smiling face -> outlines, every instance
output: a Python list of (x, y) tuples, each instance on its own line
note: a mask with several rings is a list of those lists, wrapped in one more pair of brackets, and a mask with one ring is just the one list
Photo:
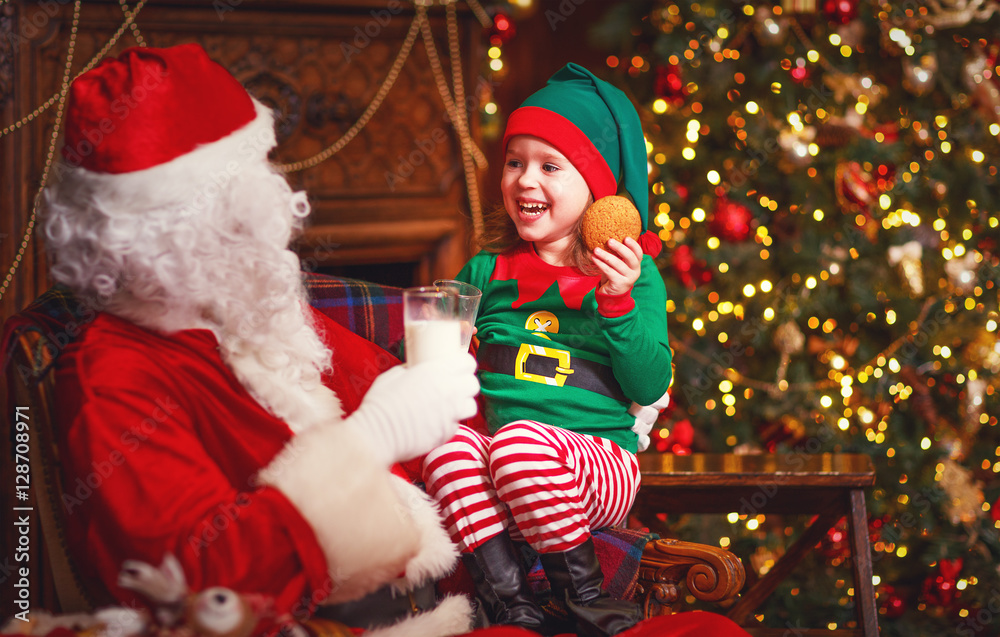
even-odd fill
[(514, 223), (521, 238), (534, 244), (536, 253), (545, 261), (554, 265), (571, 265), (572, 248), (576, 240), (578, 222), (592, 200), (590, 190), (583, 177), (567, 158), (547, 142), (529, 135), (515, 135), (508, 143), (501, 185), (501, 190), (506, 211)]

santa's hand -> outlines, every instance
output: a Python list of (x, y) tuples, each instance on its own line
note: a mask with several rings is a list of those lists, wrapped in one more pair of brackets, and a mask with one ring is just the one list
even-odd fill
[(662, 396), (662, 397), (652, 404), (647, 406), (643, 406), (633, 402), (628, 411), (629, 414), (635, 417), (635, 425), (630, 429), (638, 435), (638, 451), (645, 451), (650, 445), (650, 439), (649, 434), (660, 413), (670, 402), (669, 391)]
[(476, 361), (469, 353), (461, 353), (410, 366), (396, 366), (377, 377), (365, 396), (357, 411), (348, 418), (347, 422), (356, 427), (371, 441), (374, 453), (387, 464), (417, 457), (449, 440), (457, 431), (459, 421), (474, 416), (477, 410), (475, 397), (479, 390), (479, 384), (475, 375)]

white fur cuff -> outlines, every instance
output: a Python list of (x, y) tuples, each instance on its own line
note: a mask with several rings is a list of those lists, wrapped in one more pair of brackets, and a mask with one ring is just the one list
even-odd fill
[(365, 440), (345, 422), (316, 426), (294, 437), (258, 476), (261, 483), (273, 486), (285, 494), (310, 524), (325, 554), (333, 588), (327, 603), (351, 601), (375, 590), (403, 573), (409, 560), (418, 552), (420, 535), (407, 507), (400, 501), (391, 483), (391, 474), (374, 457)]
[(472, 608), (470, 603), (465, 597), (447, 596), (434, 609), (402, 621), (394, 625), (375, 629), (365, 632), (365, 637), (448, 637), (464, 634), (471, 630), (472, 620)]

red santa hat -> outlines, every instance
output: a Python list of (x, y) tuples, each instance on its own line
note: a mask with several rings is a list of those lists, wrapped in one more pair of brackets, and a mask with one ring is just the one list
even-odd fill
[(70, 88), (65, 124), (65, 139), (62, 153), (65, 163), (91, 173), (116, 176), (152, 170), (162, 166), (184, 162), (189, 158), (203, 170), (209, 158), (226, 163), (227, 159), (262, 155), (247, 151), (246, 142), (252, 140), (263, 155), (274, 145), (272, 116), (269, 109), (254, 100), (226, 69), (210, 59), (201, 46), (192, 43), (162, 49), (136, 47), (125, 50), (117, 58), (107, 57), (97, 67), (75, 79)]

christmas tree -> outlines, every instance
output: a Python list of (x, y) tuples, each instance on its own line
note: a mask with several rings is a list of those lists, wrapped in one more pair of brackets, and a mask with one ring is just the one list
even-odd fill
[[(995, 2), (870, 3), (857, 0), (786, 0), (783, 4), (684, 3), (658, 0), (615, 3), (592, 32), (593, 44), (608, 53), (604, 75), (633, 97), (647, 132), (653, 219), (666, 248), (660, 262), (669, 292), (670, 327), (676, 366), (672, 408), (661, 420), (653, 442), (660, 451), (768, 452), (851, 452), (871, 455), (879, 481), (867, 499), (882, 635), (1000, 635), (1000, 477), (1000, 345), (998, 339), (1000, 272), (1000, 192), (996, 168), (1000, 160), (1000, 9)], [(845, 532), (837, 529), (787, 581), (762, 610), (765, 626), (854, 626)], [(732, 515), (725, 519), (671, 518), (672, 530), (682, 537), (730, 546), (756, 575), (765, 571), (790, 540), (783, 520)]]

